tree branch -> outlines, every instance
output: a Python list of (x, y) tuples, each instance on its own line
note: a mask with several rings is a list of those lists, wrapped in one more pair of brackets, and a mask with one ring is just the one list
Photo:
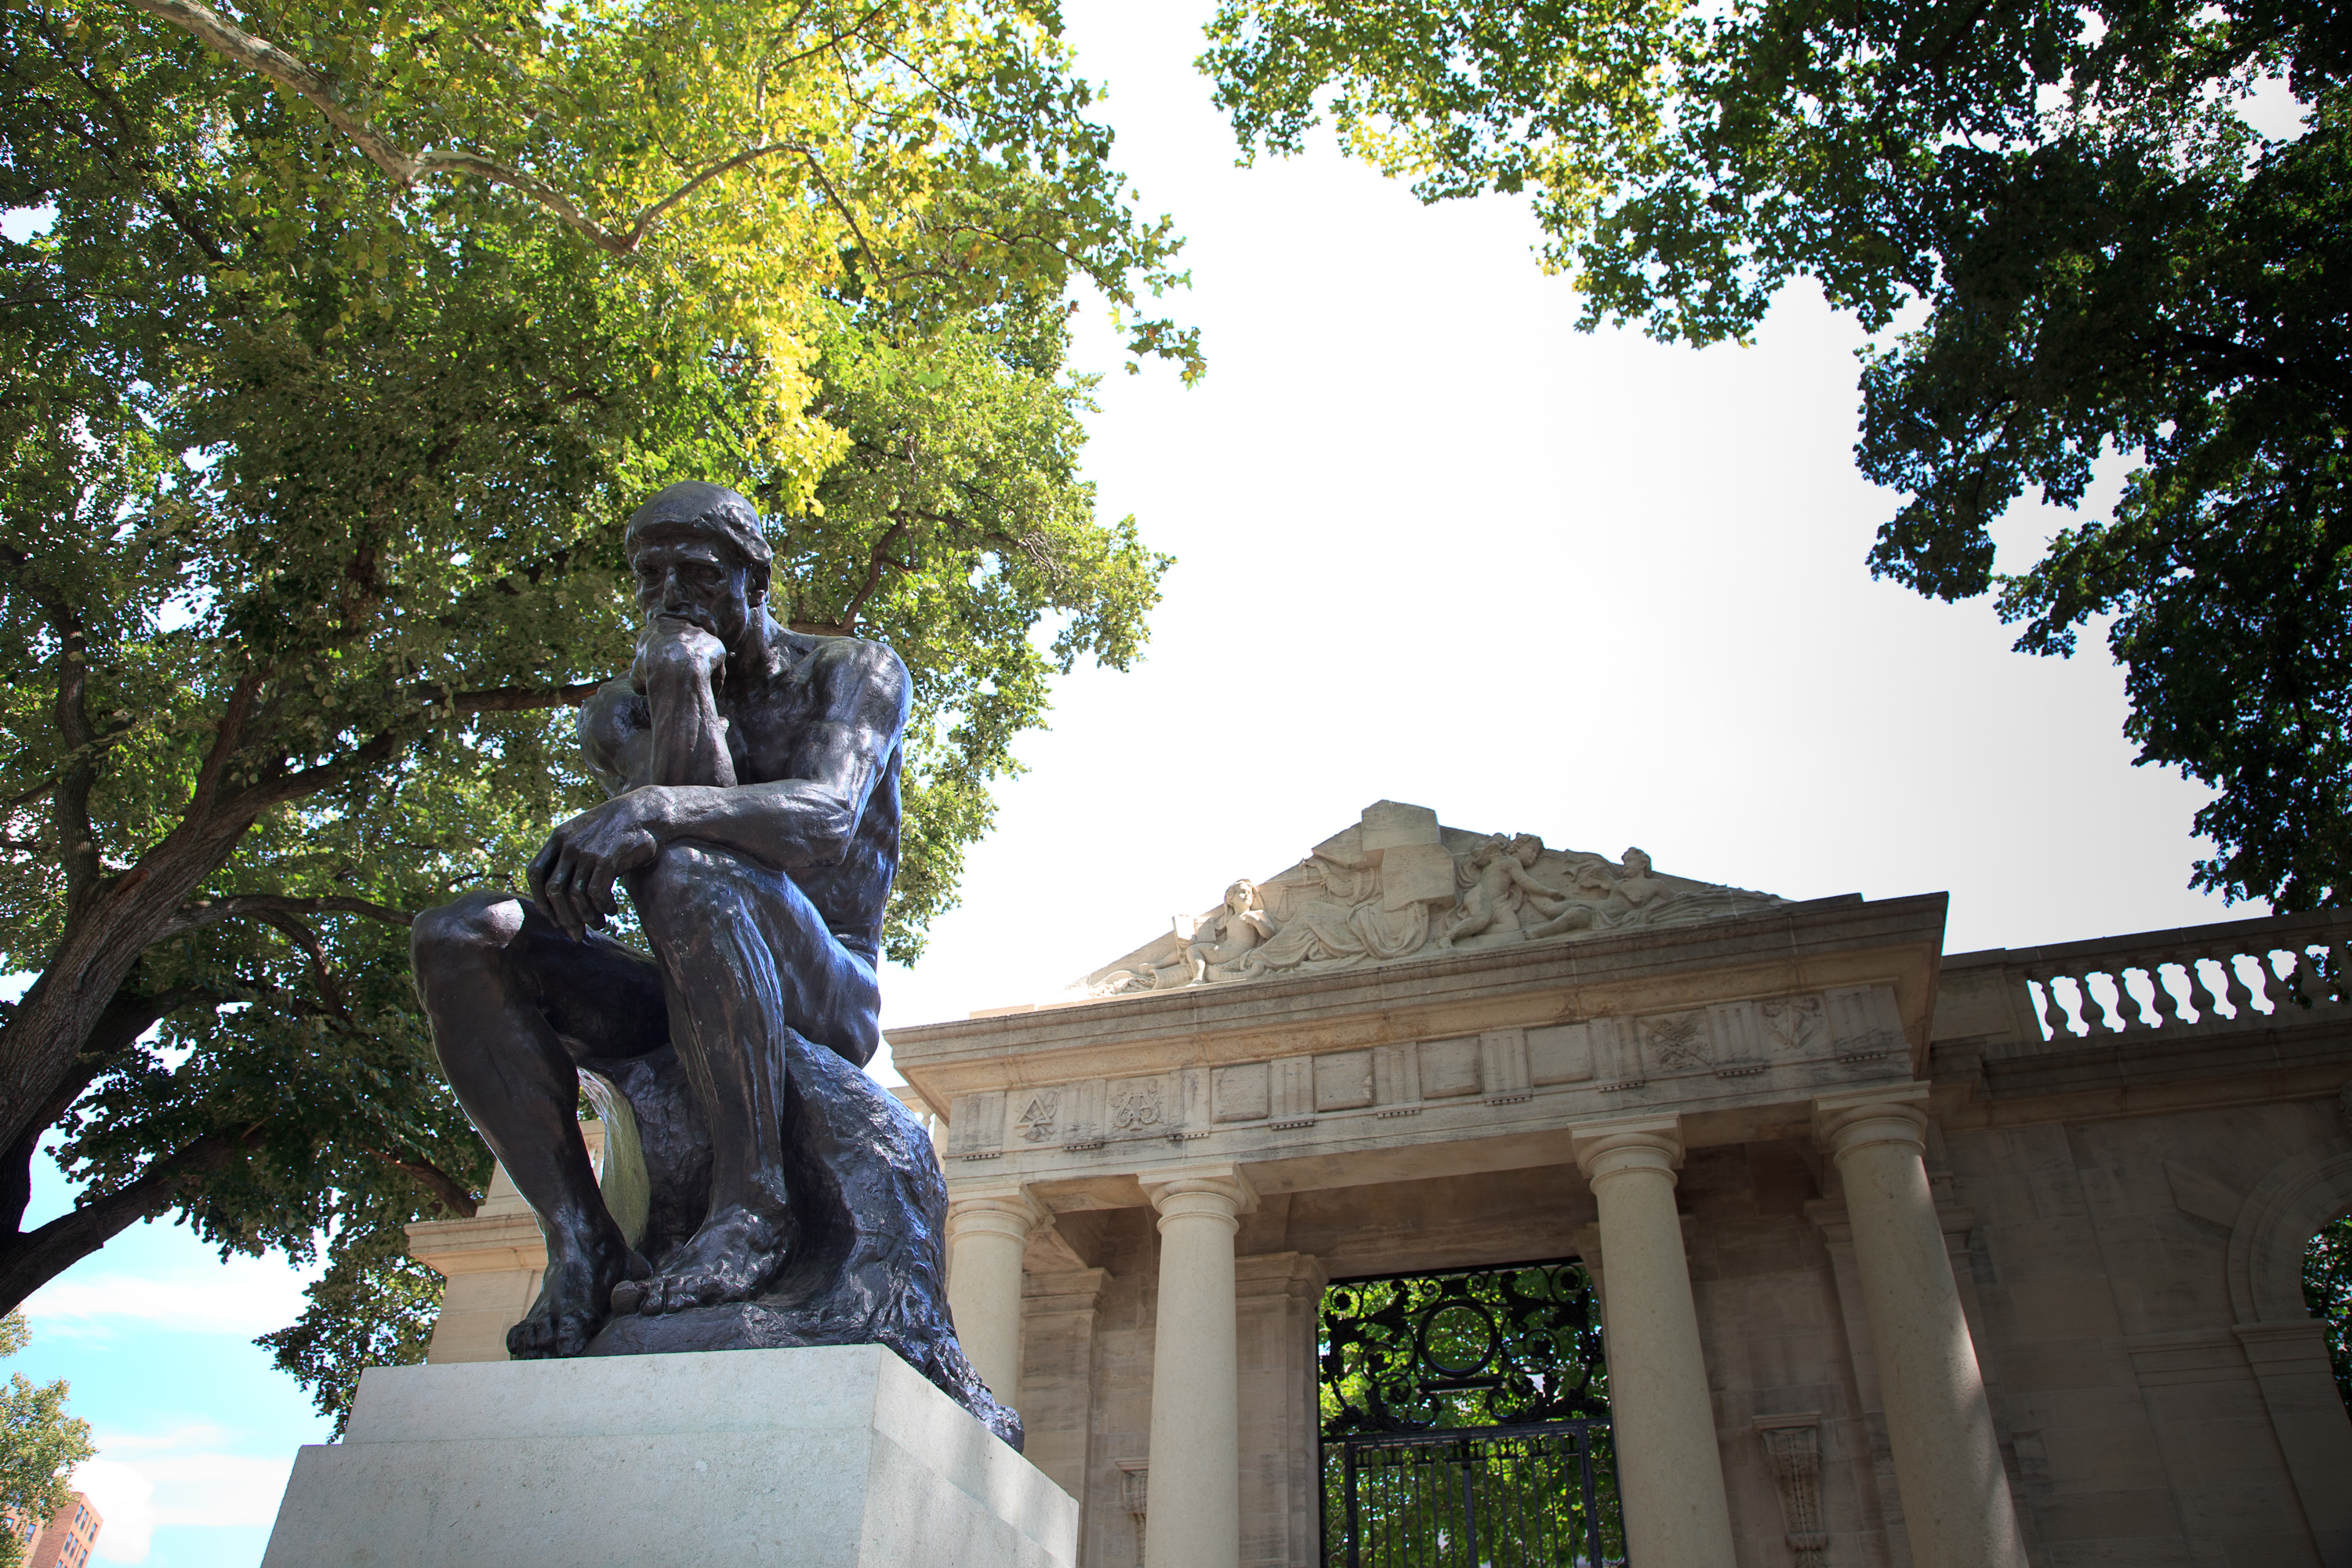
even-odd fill
[(321, 992), (333, 1014), (349, 1024), (351, 1016), (323, 946), (316, 932), (289, 914), (280, 911), (259, 913), (258, 918), (285, 935), (306, 953), (310, 961)]
[(890, 548), (909, 526), (908, 521), (902, 517), (894, 521), (876, 543), (870, 554), (866, 579), (840, 616), (841, 635), (851, 635), (859, 613), (877, 590), (885, 565), (900, 565), (888, 552)]
[(140, 1176), (118, 1190), (92, 1199), (36, 1230), (0, 1239), (0, 1312), (12, 1310), (37, 1288), (101, 1247), (130, 1225), (155, 1215), (173, 1201), (190, 1178), (218, 1170), (260, 1141), (257, 1127), (240, 1136), (223, 1133), (205, 1134), (179, 1151), (152, 1162)]
[(383, 1150), (368, 1150), (370, 1153), (389, 1165), (412, 1176), (447, 1209), (461, 1217), (471, 1217), (477, 1213), (479, 1200), (467, 1189), (431, 1162), (419, 1158), (405, 1158)]
[(236, 895), (215, 899), (196, 900), (182, 907), (158, 936), (159, 941), (226, 920), (300, 914), (354, 913), (404, 927), (412, 923), (413, 913), (354, 898), (341, 897), (304, 898), (272, 895)]
[(528, 711), (561, 706), (576, 706), (602, 688), (603, 681), (592, 681), (552, 688), (508, 688), (457, 693), (446, 700), (453, 711), (461, 714)]
[(467, 150), (405, 152), (343, 101), (327, 74), (268, 41), (246, 31), (200, 0), (129, 0), (130, 5), (185, 31), (225, 58), (260, 74), (315, 106), (331, 124), (404, 190), (434, 174), (467, 174), (518, 191), (604, 249), (618, 256), (632, 256), (666, 212), (713, 178), (773, 153), (795, 151), (809, 160), (828, 196), (856, 231), (857, 222), (828, 184), (809, 148), (778, 142), (742, 152), (691, 175), (680, 187), (645, 208), (628, 227), (615, 231), (585, 214), (562, 190), (531, 174)]

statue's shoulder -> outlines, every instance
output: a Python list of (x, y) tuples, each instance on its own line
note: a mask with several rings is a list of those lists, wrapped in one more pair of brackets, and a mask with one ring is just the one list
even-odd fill
[(828, 687), (837, 698), (856, 695), (882, 700), (904, 710), (910, 700), (911, 679), (902, 661), (888, 644), (851, 636), (835, 636), (793, 631), (782, 634), (790, 639), (796, 677)]

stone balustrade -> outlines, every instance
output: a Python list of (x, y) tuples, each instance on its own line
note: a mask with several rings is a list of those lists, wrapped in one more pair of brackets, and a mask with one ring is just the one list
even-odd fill
[(2010, 951), (2004, 957), (2011, 982), (2022, 991), (2021, 1011), (2048, 1039), (2198, 1028), (2237, 1028), (2290, 1022), (2301, 1015), (2315, 1019), (2352, 1016), (2352, 910), (2325, 910), (2042, 948)]

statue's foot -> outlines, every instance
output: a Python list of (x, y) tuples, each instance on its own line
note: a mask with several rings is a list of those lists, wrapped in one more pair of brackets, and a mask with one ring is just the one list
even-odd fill
[(612, 1294), (614, 1310), (653, 1315), (749, 1300), (772, 1280), (782, 1267), (789, 1248), (790, 1225), (783, 1212), (732, 1205), (711, 1215), (692, 1238), (677, 1249), (651, 1279), (620, 1285)]
[(651, 1272), (646, 1262), (615, 1236), (586, 1247), (551, 1248), (540, 1298), (527, 1316), (507, 1331), (507, 1348), (513, 1360), (581, 1356), (613, 1308), (617, 1291)]

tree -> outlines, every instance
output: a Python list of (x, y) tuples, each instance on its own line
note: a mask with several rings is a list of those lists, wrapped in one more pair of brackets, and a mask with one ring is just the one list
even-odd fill
[[(1994, 590), (2025, 651), (2065, 656), (2097, 616), (2125, 672), (2138, 763), (2177, 766), (2219, 793), (2194, 822), (2216, 850), (2194, 868), (2193, 885), (2299, 909), (2351, 899), (2352, 530), (2344, 489), (2352, 419), (2352, 110), (2342, 12), (2290, 0), (2046, 5), (2029, 0), (1738, 0), (1726, 8), (1654, 0), (1510, 5), (1438, 0), (1336, 8), (1301, 0), (1225, 0), (1203, 60), (1246, 148), (1287, 153), (1328, 113), (1345, 145), (1433, 201), (1491, 190), (1531, 193), (1550, 268), (1575, 271), (1587, 326), (1638, 321), (1656, 338), (1705, 343), (1751, 332), (1781, 285), (1808, 276), (1880, 339), (1864, 366), (1861, 471), (1910, 498), (1880, 531), (1871, 568), (1947, 601)], [(2063, 531), (2029, 572), (1995, 576), (1990, 524), (2026, 489), (2078, 507), (2103, 452), (2137, 461), (2114, 514)], [(2236, 105), (2264, 81), (2282, 80), (2305, 115), (2301, 136), (2269, 141), (2248, 127)], [(1906, 301), (1924, 308), (1914, 331), (1892, 331)]]
[[(94, 1454), (87, 1423), (64, 1414), (68, 1387), (63, 1380), (38, 1387), (18, 1373), (0, 1393), (0, 1521), (44, 1521), (69, 1500), (66, 1481), (73, 1468)], [(20, 1352), (29, 1342), (30, 1329), (21, 1313), (11, 1312), (0, 1320), (0, 1359)], [(0, 1568), (11, 1568), (21, 1560), (21, 1545), (14, 1530), (0, 1528)]]
[[(779, 603), (800, 626), (889, 636), (916, 676), (907, 858), (886, 950), (914, 956), (1024, 730), (1044, 721), (1048, 674), (1087, 656), (1121, 668), (1138, 653), (1166, 560), (1095, 513), (1075, 468), (1087, 383), (1064, 373), (1066, 289), (1083, 279), (1133, 315), (1141, 293), (1177, 282), (1167, 224), (1136, 219), (1045, 11), (983, 4), (286, 6), (232, 18), (190, 0), (39, 0), (0, 19), (0, 205), (53, 211), (44, 233), (0, 247), (0, 961), (38, 977), (0, 1026), (0, 1305), (11, 1304), (134, 1221), (172, 1209), (224, 1250), (332, 1251), (310, 1313), (278, 1345), (284, 1364), (318, 1373), (352, 1351), (406, 1350), (397, 1225), (473, 1209), (488, 1162), (439, 1080), (406, 975), (406, 920), (463, 887), (512, 880), (553, 819), (593, 797), (572, 759), (570, 706), (629, 659), (618, 523), (638, 499), (676, 477), (718, 479), (758, 498), (778, 532)], [(83, 1187), (70, 1214), (24, 1231), (31, 1161), (46, 1137)], [(1165, 320), (1134, 320), (1130, 346), (1199, 371), (1194, 340)]]
[(2348, 1414), (2352, 1414), (2352, 1215), (2341, 1215), (2321, 1228), (2306, 1247), (2302, 1275), (2303, 1290), (2309, 1311), (2324, 1323), (2332, 1370)]

